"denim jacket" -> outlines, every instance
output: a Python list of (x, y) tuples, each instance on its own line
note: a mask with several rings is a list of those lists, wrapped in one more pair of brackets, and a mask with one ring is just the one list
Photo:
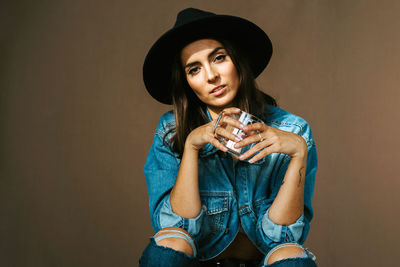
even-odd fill
[[(279, 153), (274, 153), (252, 164), (245, 161), (239, 161), (235, 164), (231, 156), (219, 150), (210, 144), (205, 145), (199, 152), (198, 171), (199, 190), (202, 203), (201, 213), (195, 218), (184, 218), (173, 212), (170, 202), (170, 193), (175, 183), (180, 164), (179, 156), (171, 151), (169, 141), (172, 135), (168, 131), (175, 126), (174, 114), (170, 111), (164, 114), (161, 118), (155, 133), (154, 140), (148, 155), (144, 169), (149, 197), (150, 216), (153, 227), (156, 232), (165, 227), (180, 227), (188, 231), (195, 241), (198, 249), (198, 259), (203, 260), (208, 260), (218, 255), (233, 242), (241, 226), (249, 238), (262, 253), (267, 254), (272, 247), (285, 242), (297, 242), (301, 244), (305, 241), (310, 227), (310, 222), (313, 216), (312, 201), (317, 165), (317, 154), (310, 127), (305, 120), (276, 107), (268, 106), (261, 119), (269, 126), (298, 134), (304, 138), (308, 147), (308, 153), (304, 193), (304, 212), (292, 225), (278, 225), (271, 221), (268, 216), (269, 209), (279, 190), (290, 160), (289, 156)], [(163, 143), (163, 137), (167, 134)]]

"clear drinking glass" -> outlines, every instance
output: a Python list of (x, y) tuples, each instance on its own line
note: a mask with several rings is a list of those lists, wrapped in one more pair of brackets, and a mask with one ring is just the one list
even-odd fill
[[(228, 115), (241, 122), (244, 126), (251, 124), (261, 122), (259, 123), (263, 123), (263, 121), (255, 116), (246, 112), (242, 111), (241, 112), (241, 113), (236, 114), (232, 114)], [(228, 149), (228, 152), (237, 156), (240, 156), (245, 149), (243, 148), (236, 148), (233, 146), (237, 143), (233, 141), (225, 138), (224, 137), (220, 137), (220, 142), (225, 145)], [(247, 134), (240, 129), (234, 127), (230, 125), (228, 125), (224, 128), (241, 139), (247, 138)]]

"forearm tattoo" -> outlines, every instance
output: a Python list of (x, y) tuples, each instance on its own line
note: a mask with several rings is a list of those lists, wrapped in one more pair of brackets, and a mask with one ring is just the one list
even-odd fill
[(302, 179), (302, 172), (305, 167), (303, 165), (299, 170), (299, 180), (298, 187), (302, 186), (301, 185)]
[[(305, 167), (303, 165), (299, 170), (299, 180), (298, 187), (300, 187), (302, 182), (302, 178), (303, 178), (302, 172)], [(281, 185), (282, 185), (286, 182), (285, 181), (283, 178)]]

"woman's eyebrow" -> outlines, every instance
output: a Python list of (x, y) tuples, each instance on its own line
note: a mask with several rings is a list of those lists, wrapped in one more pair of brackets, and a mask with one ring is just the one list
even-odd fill
[(219, 50), (224, 49), (223, 47), (216, 47), (208, 56), (209, 58), (216, 54)]
[[(224, 49), (223, 47), (216, 47), (214, 50), (209, 53), (208, 58), (210, 58), (216, 54), (219, 50)], [(192, 62), (187, 64), (186, 66), (185, 64), (185, 69), (188, 68), (189, 68), (198, 64), (200, 63), (197, 60), (196, 62)]]

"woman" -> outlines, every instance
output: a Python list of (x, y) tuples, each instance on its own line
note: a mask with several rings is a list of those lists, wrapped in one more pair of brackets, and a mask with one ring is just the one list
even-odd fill
[[(173, 104), (173, 111), (162, 115), (144, 168), (149, 194), (151, 222), (156, 233), (140, 259), (140, 266), (315, 266), (312, 254), (300, 245), (305, 241), (313, 214), (311, 202), (317, 165), (316, 151), (310, 128), (304, 120), (276, 107), (275, 99), (258, 90), (254, 80), (266, 67), (272, 54), (272, 45), (267, 35), (256, 25), (244, 19), (232, 16), (218, 15), (189, 7), (179, 13), (174, 27), (162, 36), (151, 48), (145, 60), (143, 72), (146, 89), (157, 100), (166, 104)], [(254, 114), (265, 122), (244, 126), (230, 115), (238, 113), (242, 110)], [(227, 153), (228, 149), (220, 141), (222, 137), (236, 142), (235, 148), (243, 148), (244, 153), (238, 157)], [(230, 133), (224, 128), (228, 125), (241, 128), (248, 136), (240, 139)]]

